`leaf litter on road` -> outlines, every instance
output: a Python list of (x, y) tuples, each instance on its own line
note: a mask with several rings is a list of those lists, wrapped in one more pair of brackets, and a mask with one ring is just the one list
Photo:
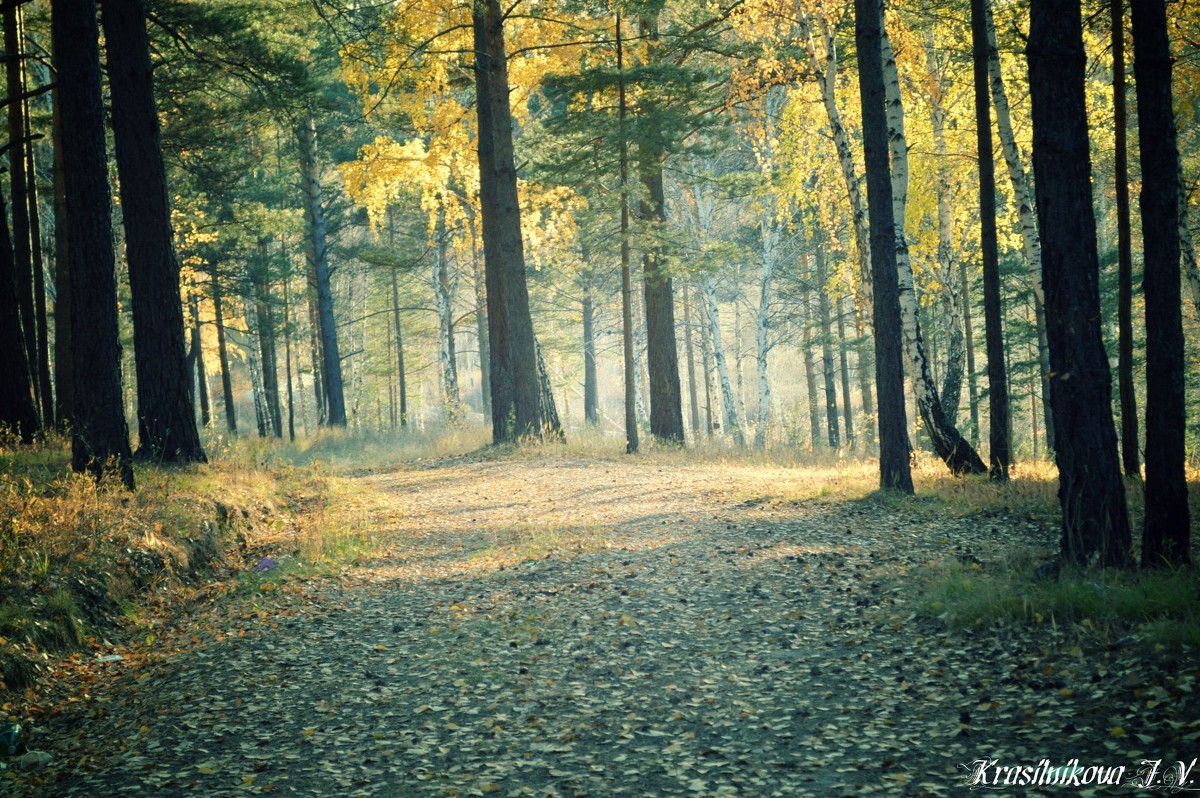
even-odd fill
[(747, 470), (561, 459), (451, 462), (354, 476), (371, 502), (382, 554), (329, 578), (300, 581), (190, 617), (181, 646), (152, 659), (136, 655), (93, 683), (88, 701), (72, 703), (46, 719), (56, 763), (46, 775), (14, 785), (35, 796), (324, 795), (366, 796), (935, 795), (962, 791), (960, 764), (984, 758), (1031, 765), (1043, 758), (1129, 764), (1139, 755), (1181, 760), (1198, 754), (1197, 663), (1156, 662), (1123, 644), (1083, 639), (1066, 627), (947, 629), (907, 611), (916, 570), (958, 548), (979, 559), (1018, 546), (1045, 546), (1052, 539), (1016, 524), (1001, 548), (992, 528), (873, 501), (772, 501), (772, 489), (789, 469)]

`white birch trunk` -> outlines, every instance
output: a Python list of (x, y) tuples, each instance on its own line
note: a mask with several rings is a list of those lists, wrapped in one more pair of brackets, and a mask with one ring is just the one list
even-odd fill
[(714, 357), (722, 394), (726, 431), (731, 434), (737, 447), (745, 447), (745, 439), (738, 417), (735, 399), (721, 336), (719, 311), (714, 281), (711, 274), (703, 274), (700, 285), (705, 301)]
[[(835, 39), (824, 16), (818, 12), (816, 17), (824, 50), (824, 56), (819, 54), (814, 38), (811, 21), (804, 10), (797, 7), (799, 34), (807, 51), (812, 69), (820, 89), (851, 209), (860, 276), (859, 282), (861, 306), (872, 307), (870, 245), (867, 203), (854, 162), (852, 146), (836, 102), (838, 59)], [(869, 314), (865, 314), (869, 324), (873, 324)]]
[(905, 226), (909, 172), (902, 100), (897, 67), (885, 24), (881, 24), (881, 38), (889, 148), (891, 156), (891, 172), (899, 296), (903, 344), (918, 409), (939, 455), (955, 473), (986, 473), (986, 468), (977, 454), (952, 425), (947, 423), (941, 407), (937, 389), (932, 377), (920, 327), (919, 310), (905, 230)]

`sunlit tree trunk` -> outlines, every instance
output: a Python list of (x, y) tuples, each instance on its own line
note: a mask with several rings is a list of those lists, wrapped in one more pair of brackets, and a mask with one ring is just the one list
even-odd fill
[(725, 431), (731, 436), (738, 447), (745, 447), (745, 437), (738, 419), (736, 404), (721, 336), (720, 318), (714, 281), (711, 275), (707, 273), (701, 276), (700, 286), (705, 301), (710, 332), (710, 338), (723, 401)]
[(1145, 516), (1142, 543), (1142, 565), (1186, 565), (1190, 559), (1190, 528), (1185, 463), (1185, 355), (1181, 313), (1180, 260), (1178, 232), (1179, 200), (1179, 161), (1176, 126), (1172, 102), (1172, 61), (1164, 0), (1131, 0), (1137, 79), (1138, 117), (1143, 185), (1140, 197), (1144, 242), (1144, 266), (1143, 289), (1146, 305), (1146, 454)]
[(797, 307), (800, 332), (800, 342), (805, 380), (811, 451), (820, 451), (825, 445), (823, 441), (817, 373), (815, 362), (812, 311), (808, 289), (802, 289)]
[(690, 293), (686, 284), (685, 284), (683, 292), (685, 351), (688, 377), (690, 420), (690, 426), (694, 440), (698, 440), (700, 433), (700, 423), (698, 394), (695, 369), (694, 342), (693, 344), (694, 332), (692, 320), (692, 306)]
[(439, 361), (441, 365), (441, 376), (443, 408), (447, 421), (454, 421), (461, 411), (457, 370), (453, 305), (457, 282), (457, 273), (450, 270), (448, 254), (448, 239), (445, 221), (445, 209), (439, 200), (435, 230), (433, 282), (439, 329)]
[[(854, 161), (850, 137), (843, 122), (836, 101), (838, 62), (836, 40), (825, 17), (819, 12), (814, 20), (798, 4), (797, 9), (800, 38), (806, 49), (812, 70), (818, 83), (838, 158), (839, 165), (849, 201), (858, 256), (860, 297), (866, 306), (872, 303), (871, 292), (872, 270), (868, 205), (860, 187), (860, 181)], [(815, 41), (814, 22), (818, 27), (824, 53), (819, 52)]]
[(902, 101), (897, 70), (889, 40), (881, 20), (881, 55), (885, 86), (885, 106), (888, 142), (891, 155), (891, 181), (895, 244), (895, 256), (898, 272), (898, 299), (901, 312), (903, 349), (908, 361), (918, 410), (937, 454), (955, 474), (982, 473), (987, 470), (977, 453), (945, 416), (931, 372), (920, 323), (919, 311), (905, 229), (909, 170)]
[(589, 254), (586, 247), (581, 245), (581, 256), (584, 267), (580, 277), (582, 290), (581, 308), (582, 320), (584, 375), (584, 418), (588, 425), (597, 426), (599, 422), (598, 378), (596, 356), (595, 323), (595, 302), (592, 289), (593, 274), (590, 264)]
[(945, 84), (944, 65), (940, 62), (931, 26), (926, 35), (926, 66), (933, 83), (930, 97), (932, 130), (936, 163), (936, 181), (938, 242), (936, 253), (940, 281), (945, 288), (940, 293), (940, 299), (945, 309), (947, 344), (946, 360), (939, 396), (944, 414), (950, 424), (957, 426), (957, 415), (960, 402), (965, 352), (963, 341), (961, 294), (954, 287), (958, 280), (953, 239), (954, 228), (951, 201), (950, 159), (945, 133), (947, 117), (944, 105)]
[(72, 297), (87, 297), (87, 302), (72, 302), (73, 373), (76, 386), (87, 391), (87, 401), (76, 403), (72, 426), (72, 467), (79, 472), (87, 471), (98, 478), (115, 469), (124, 485), (133, 490), (134, 480), (122, 392), (115, 264), (104, 124), (105, 120), (99, 54), (99, 34), (94, 0), (56, 0), (52, 13), (52, 32), (60, 100), (65, 185), (67, 244), (72, 260), (70, 271)]
[(896, 216), (892, 201), (892, 187), (888, 157), (888, 133), (882, 52), (882, 6), (880, 0), (855, 0), (856, 41), (860, 61), (859, 78), (863, 123), (864, 161), (867, 178), (874, 316), (876, 389), (877, 393), (881, 488), (913, 493), (906, 419), (901, 343), (902, 332), (896, 259)]
[(1083, 564), (1097, 556), (1104, 565), (1124, 565), (1129, 561), (1130, 532), (1111, 409), (1111, 376), (1100, 329), (1099, 268), (1092, 200), (1090, 152), (1085, 99), (1085, 64), (1080, 5), (1074, 0), (1039, 0), (1031, 5), (1028, 53), (1033, 125), (1034, 167), (1052, 376), (1062, 530), (1061, 550), (1064, 560)]
[(759, 224), (762, 249), (759, 278), (759, 297), (756, 318), (756, 370), (758, 389), (757, 416), (754, 441), (755, 448), (761, 450), (765, 448), (767, 431), (770, 415), (771, 391), (768, 376), (768, 357), (771, 346), (769, 332), (772, 283), (776, 266), (776, 250), (780, 231), (775, 221), (764, 215)]

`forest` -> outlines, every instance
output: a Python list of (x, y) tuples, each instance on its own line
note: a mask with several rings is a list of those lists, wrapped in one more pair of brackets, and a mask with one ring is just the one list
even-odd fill
[(0, 790), (19, 795), (483, 795), (940, 795), (984, 787), (1019, 796), (1199, 789), (1200, 580), (1193, 568), (1200, 494), (1200, 12), (1190, 0), (313, 0), (5, 0), (0, 238)]

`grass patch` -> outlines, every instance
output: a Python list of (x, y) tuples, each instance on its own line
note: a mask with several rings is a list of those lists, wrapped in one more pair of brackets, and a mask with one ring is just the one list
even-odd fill
[(1057, 580), (1035, 579), (1032, 559), (1009, 563), (996, 570), (959, 563), (933, 567), (916, 607), (919, 615), (940, 619), (952, 627), (974, 627), (1011, 624), (1073, 626), (1083, 634), (1110, 637), (1133, 635), (1153, 646), (1177, 651), (1187, 646), (1200, 651), (1200, 573), (1191, 568), (1166, 571), (1102, 570), (1067, 570)]

